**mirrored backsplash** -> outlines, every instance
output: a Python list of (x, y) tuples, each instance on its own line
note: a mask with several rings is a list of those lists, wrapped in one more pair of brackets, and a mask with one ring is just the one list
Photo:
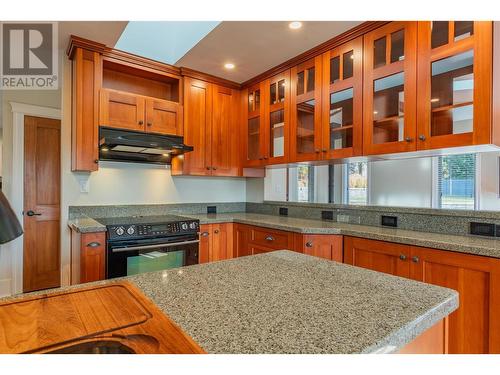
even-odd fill
[(500, 152), (487, 152), (489, 153), (468, 154), (395, 160), (374, 161), (332, 165), (314, 166), (302, 165), (287, 168), (268, 168), (264, 182), (264, 200), (269, 201), (324, 203), (371, 206), (381, 206), (469, 210), (500, 211), (499, 188), (500, 190), (499, 162)]

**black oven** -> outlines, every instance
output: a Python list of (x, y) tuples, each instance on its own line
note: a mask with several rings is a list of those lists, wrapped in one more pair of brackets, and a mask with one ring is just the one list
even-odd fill
[(198, 263), (199, 241), (197, 235), (178, 235), (180, 236), (162, 238), (135, 240), (113, 241), (108, 242), (107, 249), (107, 278), (112, 278), (125, 276), (129, 276), (141, 273), (157, 271), (191, 265)]

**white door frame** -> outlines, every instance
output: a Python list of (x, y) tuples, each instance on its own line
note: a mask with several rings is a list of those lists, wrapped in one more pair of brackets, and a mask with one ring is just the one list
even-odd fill
[[(13, 118), (12, 141), (12, 172), (9, 189), (10, 193), (8, 197), (14, 211), (18, 217), (22, 226), (23, 224), (23, 218), (22, 214), (24, 207), (24, 124), (25, 116), (31, 116), (61, 120), (61, 110), (55, 108), (32, 105), (14, 102), (10, 102)], [(14, 294), (23, 292), (23, 235), (6, 246), (11, 255), (12, 263), (12, 272), (11, 293)]]

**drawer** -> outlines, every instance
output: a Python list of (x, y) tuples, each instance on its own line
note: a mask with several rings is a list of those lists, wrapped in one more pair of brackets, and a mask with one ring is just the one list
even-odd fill
[(267, 248), (278, 250), (285, 249), (292, 249), (293, 245), (293, 233), (284, 231), (270, 229), (259, 227), (252, 227), (250, 241), (253, 244), (263, 246)]
[(250, 250), (250, 254), (253, 255), (261, 254), (270, 252), (275, 251), (277, 250), (275, 249), (273, 249), (264, 247), (257, 245), (251, 245), (249, 246)]

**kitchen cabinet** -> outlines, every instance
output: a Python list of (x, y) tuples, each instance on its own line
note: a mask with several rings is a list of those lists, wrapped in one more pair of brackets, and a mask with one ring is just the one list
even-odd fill
[(332, 235), (310, 234), (304, 234), (294, 233), (294, 250), (305, 254), (314, 256), (339, 262), (343, 262), (343, 240), (341, 235)]
[(233, 257), (233, 223), (223, 223), (219, 224), (204, 224), (200, 225), (200, 236), (199, 259), (199, 263), (204, 263), (234, 258)]
[(465, 354), (480, 353), (500, 353), (500, 324), (496, 318), (500, 312), (500, 260), (486, 257), (412, 246), (396, 244), (388, 242), (348, 237), (344, 237), (344, 262), (353, 265), (454, 289), (459, 292), (460, 307), (449, 316), (449, 352)]
[(432, 149), (493, 143), (491, 139), (492, 75), (492, 22), (480, 21), (427, 21), (418, 23), (418, 88), (419, 92), (417, 102), (417, 149)]
[(315, 161), (321, 159), (322, 143), (321, 108), (322, 100), (321, 95), (322, 57), (318, 56), (291, 69), (291, 109), (290, 120), (291, 124), (290, 133), (290, 161), (294, 162), (309, 161)]
[(98, 168), (99, 149), (98, 151), (99, 93), (102, 83), (101, 73), (102, 69), (102, 59), (100, 53), (80, 48), (75, 48), (72, 57), (72, 171), (84, 171), (89, 172), (96, 171)]
[(71, 232), (71, 284), (76, 284), (102, 280), (106, 279), (106, 239), (105, 232), (87, 233), (79, 233), (73, 230)]
[(246, 167), (256, 167), (263, 166), (265, 161), (264, 159), (266, 138), (265, 117), (265, 110), (262, 102), (265, 90), (265, 81), (254, 85), (244, 90), (243, 91), (242, 95), (247, 98), (246, 103), (244, 103), (245, 111), (247, 115), (244, 119), (245, 123), (244, 130), (244, 148), (243, 165)]
[(235, 223), (233, 226), (233, 234), (234, 238), (233, 251), (235, 257), (247, 256), (252, 254), (249, 245), (250, 227), (243, 224), (239, 224)]
[(271, 250), (282, 250), (286, 249), (291, 250), (293, 249), (293, 233), (291, 232), (255, 226), (251, 226), (249, 239), (251, 246), (258, 248), (262, 248)]
[(184, 143), (195, 148), (193, 151), (172, 159), (172, 175), (232, 176), (240, 176), (240, 168), (239, 127), (239, 114), (238, 110), (239, 92), (233, 89), (189, 77), (184, 77)]
[(365, 155), (394, 153), (412, 151), (416, 151), (416, 134), (417, 56), (417, 22), (392, 22), (364, 35), (364, 72), (363, 107), (364, 111), (363, 130), (363, 151)]
[(328, 159), (343, 158), (362, 155), (363, 89), (363, 40), (361, 36), (353, 40), (323, 54), (322, 113), (322, 159)]

